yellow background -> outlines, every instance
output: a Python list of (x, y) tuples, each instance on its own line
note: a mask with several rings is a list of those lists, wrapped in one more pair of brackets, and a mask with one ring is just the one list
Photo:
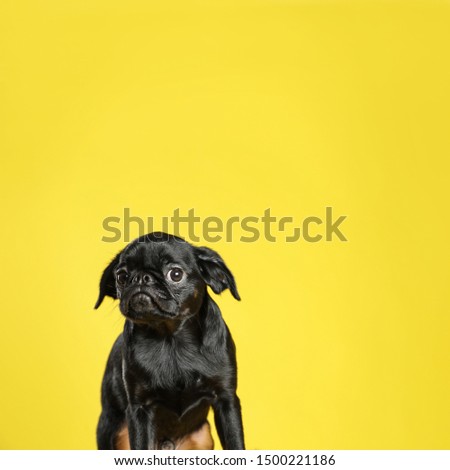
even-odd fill
[(121, 215), (127, 206), (135, 216), (159, 218), (194, 207), (198, 216), (260, 216), (268, 206), (276, 216), (323, 217), (326, 205), (348, 218), (341, 227), (350, 241), (325, 243), (239, 242), (209, 244), (222, 254), (235, 275), (243, 301), (238, 304), (227, 291), (217, 300), (238, 346), (239, 384), (248, 449), (450, 449), (449, 308), (449, 88), (450, 4), (445, 1), (349, 1), (241, 0), (231, 1), (3, 0), (0, 5), (1, 235), (0, 447), (4, 449), (95, 449), (95, 427), (100, 410), (99, 390), (106, 358), (123, 322), (115, 303), (108, 298), (99, 311), (93, 311), (100, 272), (124, 243), (102, 243), (104, 217)]

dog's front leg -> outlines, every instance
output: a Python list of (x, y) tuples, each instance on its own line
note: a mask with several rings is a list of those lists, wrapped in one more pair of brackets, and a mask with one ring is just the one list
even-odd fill
[(228, 450), (240, 450), (245, 449), (243, 431), (243, 427), (241, 413), (240, 401), (237, 395), (235, 393), (231, 394), (226, 394), (219, 396), (217, 400), (213, 405), (215, 422), (218, 433), (223, 449)]
[(130, 447), (133, 450), (152, 450), (157, 449), (156, 437), (154, 425), (154, 413), (151, 408), (139, 405), (132, 405), (130, 404), (127, 409), (126, 415), (127, 419), (129, 433)]

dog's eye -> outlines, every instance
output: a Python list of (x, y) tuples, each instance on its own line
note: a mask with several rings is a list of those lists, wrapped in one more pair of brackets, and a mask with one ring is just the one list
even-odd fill
[(174, 282), (180, 282), (183, 278), (184, 273), (183, 272), (180, 268), (174, 268), (170, 270), (167, 275), (170, 280)]
[(116, 277), (117, 281), (119, 284), (123, 284), (127, 281), (128, 277), (128, 274), (124, 271), (122, 271), (118, 273), (117, 272)]

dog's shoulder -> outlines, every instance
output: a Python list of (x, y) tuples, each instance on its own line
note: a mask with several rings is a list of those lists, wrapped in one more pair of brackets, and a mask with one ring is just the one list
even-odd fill
[(207, 300), (205, 308), (201, 314), (202, 334), (202, 343), (205, 348), (213, 346), (215, 350), (234, 348), (234, 344), (229, 329), (224, 320), (220, 309), (210, 296)]

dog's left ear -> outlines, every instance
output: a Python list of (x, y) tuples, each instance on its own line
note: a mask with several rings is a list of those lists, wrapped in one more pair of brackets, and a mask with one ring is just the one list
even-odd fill
[(195, 247), (195, 253), (198, 265), (203, 278), (206, 284), (210, 286), (214, 293), (219, 294), (228, 288), (235, 299), (241, 300), (238, 292), (234, 278), (232, 274), (219, 254), (213, 250), (206, 247)]
[(121, 253), (120, 251), (106, 268), (103, 273), (100, 281), (99, 292), (99, 296), (97, 301), (94, 307), (95, 310), (100, 306), (105, 296), (113, 297), (113, 299), (117, 299), (116, 281), (114, 274), (115, 269), (118, 264)]

